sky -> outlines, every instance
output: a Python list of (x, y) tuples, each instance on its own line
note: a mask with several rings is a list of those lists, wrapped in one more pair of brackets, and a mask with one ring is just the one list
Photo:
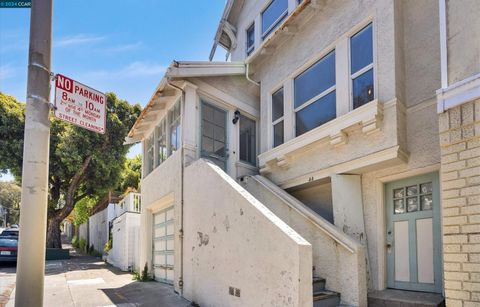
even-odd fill
[[(145, 106), (172, 60), (208, 60), (214, 37), (226, 0), (188, 0), (178, 1), (156, 0), (122, 0), (118, 1), (70, 0), (66, 1), (58, 0), (54, 2), (53, 17), (52, 58), (52, 71), (64, 75), (103, 92), (115, 92), (119, 98)], [(27, 73), (30, 9), (18, 8), (1, 8), (0, 13), (0, 91), (16, 97), (19, 101), (25, 101)], [(215, 60), (225, 60), (225, 53), (218, 47)], [(130, 150), (129, 157), (141, 152), (138, 145)], [(0, 176), (0, 180), (10, 180), (11, 176)]]

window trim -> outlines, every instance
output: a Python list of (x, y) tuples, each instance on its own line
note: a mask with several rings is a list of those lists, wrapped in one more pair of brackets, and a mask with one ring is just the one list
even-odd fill
[[(287, 16), (288, 16), (288, 0), (287, 1), (287, 7), (285, 11), (281, 13), (277, 19), (264, 31), (263, 30), (261, 34), (262, 40), (266, 40), (264, 39), (269, 36), (274, 28), (279, 25), (282, 20)], [(271, 0), (264, 8), (261, 12), (260, 15), (261, 25), (261, 31), (263, 28), (263, 23), (264, 25), (263, 16), (264, 12), (267, 10), (274, 1), (282, 1), (280, 0)]]
[[(347, 36), (348, 44), (348, 68), (349, 82), (348, 86), (349, 100), (349, 112), (354, 111), (353, 90), (353, 80), (365, 73), (369, 70), (373, 68), (373, 79), (374, 95), (372, 101), (378, 99), (378, 88), (376, 62), (376, 41), (377, 43), (375, 32), (376, 34), (376, 24), (371, 17), (366, 20), (358, 24), (349, 31)], [(353, 74), (351, 72), (351, 38), (364, 29), (370, 25), (372, 26), (372, 63), (371, 63), (359, 70)]]
[[(252, 22), (246, 29), (245, 31), (246, 37), (245, 47), (246, 49), (246, 55), (249, 56), (255, 49), (255, 22)], [(251, 28), (253, 31), (253, 43), (249, 48), (248, 43), (248, 32)]]

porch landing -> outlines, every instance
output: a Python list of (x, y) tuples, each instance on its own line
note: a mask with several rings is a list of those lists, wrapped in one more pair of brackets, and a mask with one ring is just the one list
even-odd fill
[(375, 291), (368, 293), (368, 306), (373, 307), (416, 307), (429, 307), (433, 306), (437, 307), (441, 307), (445, 306), (444, 297), (440, 294), (420, 292), (387, 289), (380, 291)]

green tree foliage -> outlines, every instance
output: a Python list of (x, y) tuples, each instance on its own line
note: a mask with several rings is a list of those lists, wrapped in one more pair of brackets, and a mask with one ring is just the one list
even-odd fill
[(122, 172), (121, 176), (121, 180), (119, 188), (119, 191), (123, 193), (130, 188), (138, 191), (141, 175), (141, 163), (142, 163), (140, 154), (135, 156), (135, 157), (127, 159), (125, 163), (125, 166)]
[(5, 173), (10, 169), (13, 174), (18, 177), (21, 175), (21, 163), (18, 162), (22, 160), (23, 150), (24, 128), (25, 104), (19, 102), (12, 96), (6, 95), (0, 92), (0, 173)]
[(19, 213), (19, 209), (21, 194), (21, 189), (16, 183), (12, 182), (0, 182), (0, 205), (6, 208), (6, 213), (7, 223), (12, 224), (18, 224)]
[[(130, 105), (127, 101), (119, 99), (112, 93), (107, 93), (107, 113), (106, 134), (100, 134), (51, 118), (49, 181), (48, 223), (47, 236), (47, 247), (61, 248), (60, 233), (60, 224), (72, 211), (77, 203), (85, 197), (100, 198), (110, 190), (119, 186), (129, 147), (122, 144), (125, 138), (141, 111), (141, 107), (137, 105)], [(11, 156), (0, 164), (0, 169), (4, 170), (9, 169), (18, 179), (21, 175), (24, 113), (13, 107), (15, 103), (21, 106), (13, 97), (1, 94), (0, 99), (0, 109), (14, 113), (3, 117), (7, 119), (0, 121), (0, 130), (3, 134), (1, 148), (13, 146), (14, 150), (8, 152)], [(2, 150), (1, 161), (7, 152)], [(18, 132), (19, 126), (22, 132)]]
[(73, 224), (77, 226), (87, 222), (90, 215), (91, 210), (94, 208), (97, 203), (97, 198), (93, 198), (87, 196), (76, 203), (73, 212)]

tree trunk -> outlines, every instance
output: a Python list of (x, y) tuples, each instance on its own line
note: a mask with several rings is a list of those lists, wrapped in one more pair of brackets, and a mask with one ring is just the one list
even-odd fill
[(47, 238), (46, 247), (49, 248), (62, 248), (61, 239), (60, 225), (61, 221), (55, 216), (53, 217), (48, 217), (47, 234)]

